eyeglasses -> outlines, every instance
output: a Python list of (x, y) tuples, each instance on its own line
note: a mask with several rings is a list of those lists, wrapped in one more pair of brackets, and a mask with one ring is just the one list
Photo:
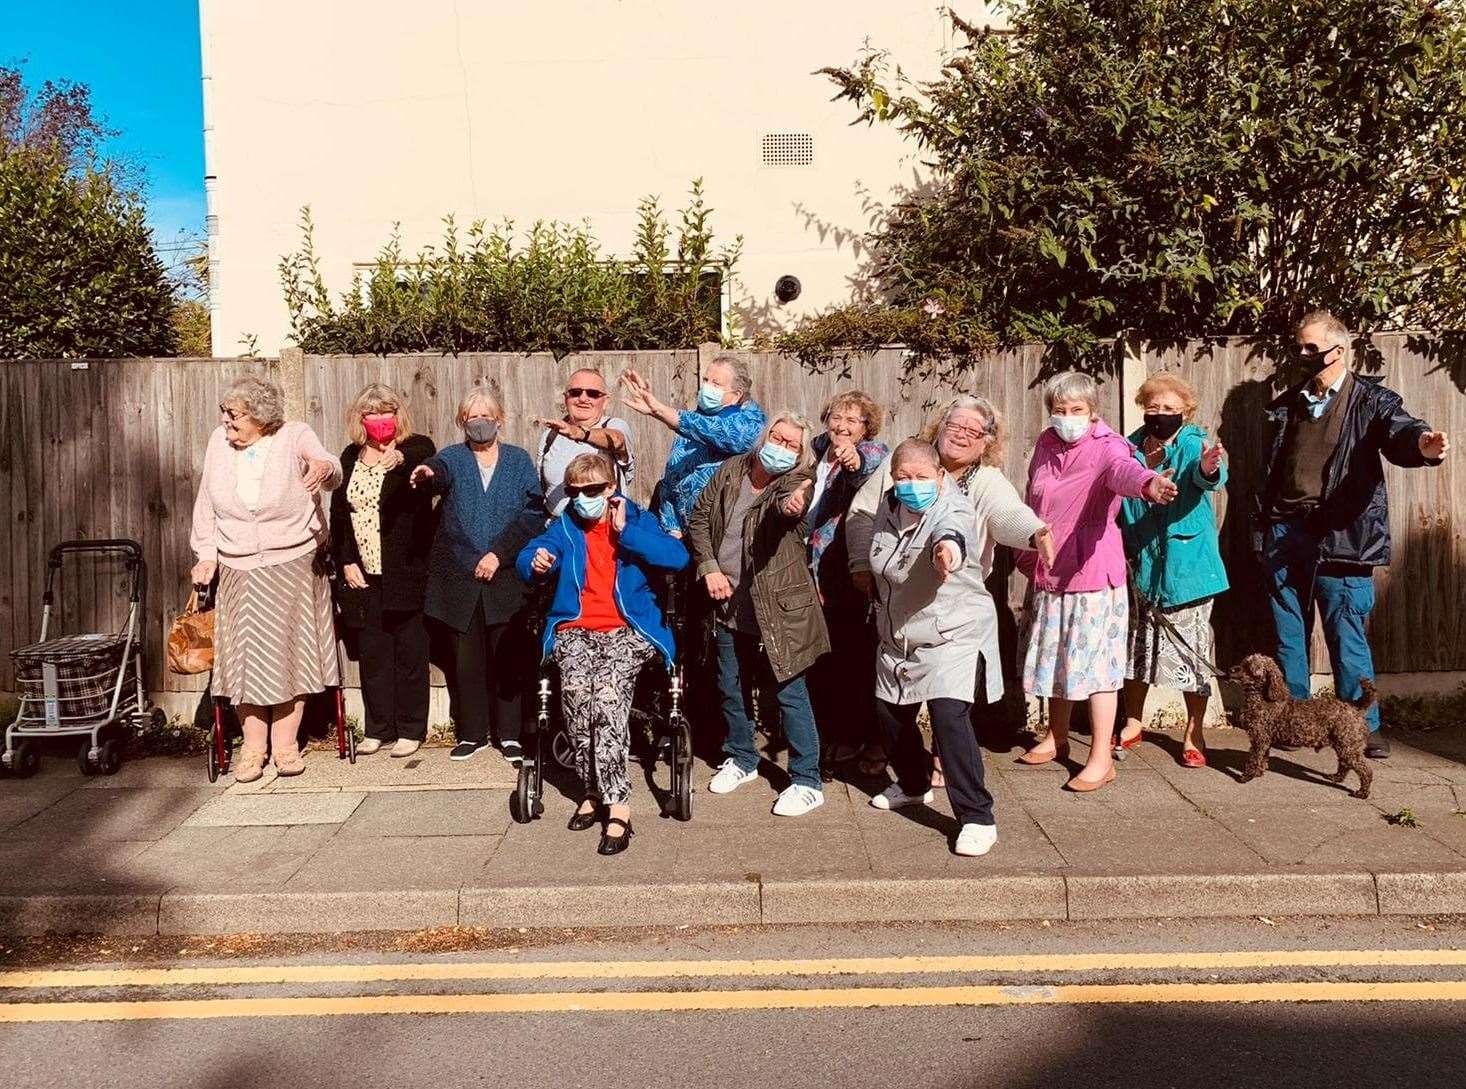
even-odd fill
[(831, 425), (837, 424), (858, 425), (864, 425), (866, 421), (863, 416), (855, 415), (831, 415), (826, 422)]
[(600, 495), (612, 486), (607, 481), (580, 485), (565, 485), (564, 490), (567, 496), (572, 499), (582, 495), (592, 498)]
[(589, 388), (573, 387), (565, 390), (565, 396), (571, 398), (577, 398), (584, 397), (597, 400), (607, 397), (607, 391)]
[(221, 414), (228, 418), (231, 422), (235, 422), (246, 417), (249, 414), (243, 410), (235, 410), (230, 408), (222, 402), (218, 407)]
[(943, 425), (943, 431), (948, 434), (975, 442), (987, 437), (988, 433), (986, 430), (978, 430), (964, 426), (948, 423)]

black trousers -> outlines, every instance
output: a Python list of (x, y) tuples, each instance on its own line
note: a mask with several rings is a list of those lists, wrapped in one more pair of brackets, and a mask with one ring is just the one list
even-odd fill
[(831, 606), (825, 610), (832, 650), (818, 660), (808, 673), (808, 686), (823, 750), (840, 743), (859, 747), (883, 741), (875, 712), (875, 674), (877, 639), (864, 599), (852, 607)]
[[(971, 702), (945, 698), (927, 700), (936, 747), (940, 750), (949, 799), (958, 824), (994, 825), (992, 796), (985, 786), (982, 756), (969, 720)], [(897, 705), (878, 700), (878, 715), (885, 734), (889, 761), (902, 791), (916, 797), (930, 789), (933, 767), (932, 754), (925, 749), (917, 722), (920, 704)]]
[(357, 632), (361, 687), (366, 713), (365, 736), (387, 743), (400, 739), (422, 741), (426, 738), (429, 701), (429, 637), (421, 611), (380, 611)]
[(452, 633), (453, 663), (451, 697), (456, 740), (486, 743), (494, 735), (500, 742), (520, 740), (523, 727), (525, 685), (534, 674), (527, 626), (522, 617), (491, 625), (485, 623), (483, 609), (480, 603), (466, 631)]

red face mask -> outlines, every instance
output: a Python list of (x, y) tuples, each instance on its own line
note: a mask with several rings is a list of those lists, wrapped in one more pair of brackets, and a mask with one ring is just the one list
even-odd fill
[(383, 444), (391, 441), (395, 436), (397, 428), (397, 422), (395, 416), (389, 415), (363, 416), (363, 426), (367, 435), (372, 441)]

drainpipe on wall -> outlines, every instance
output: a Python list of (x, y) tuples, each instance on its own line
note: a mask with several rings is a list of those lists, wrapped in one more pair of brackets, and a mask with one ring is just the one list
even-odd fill
[(206, 205), (207, 274), (208, 279), (207, 300), (210, 322), (211, 354), (217, 358), (227, 354), (222, 343), (219, 300), (221, 292), (219, 242), (215, 165), (213, 84), (211, 75), (212, 65), (212, 31), (208, 0), (200, 0), (199, 9), (200, 17), (201, 81), (203, 116), (204, 182)]

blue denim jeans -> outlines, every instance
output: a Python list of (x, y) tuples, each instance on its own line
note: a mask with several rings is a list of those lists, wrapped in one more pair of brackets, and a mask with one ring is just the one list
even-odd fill
[[(1306, 699), (1310, 694), (1309, 646), (1313, 630), (1315, 601), (1321, 613), (1337, 694), (1345, 700), (1356, 700), (1362, 692), (1360, 680), (1374, 678), (1372, 655), (1366, 633), (1366, 623), (1375, 603), (1373, 577), (1369, 568), (1338, 568), (1318, 563), (1319, 538), (1297, 521), (1271, 526), (1263, 560), (1269, 576), (1269, 595), (1277, 636), (1277, 656), (1293, 697)], [(1379, 709), (1377, 704), (1366, 713), (1371, 732), (1380, 729)]]
[[(757, 636), (731, 630), (717, 623), (716, 634), (721, 699), (727, 731), (724, 751), (743, 771), (753, 771), (761, 760), (755, 744), (752, 686), (765, 665)], [(792, 783), (822, 790), (819, 762), (819, 739), (803, 673), (802, 674), (775, 686), (784, 734), (789, 746), (789, 776)]]

